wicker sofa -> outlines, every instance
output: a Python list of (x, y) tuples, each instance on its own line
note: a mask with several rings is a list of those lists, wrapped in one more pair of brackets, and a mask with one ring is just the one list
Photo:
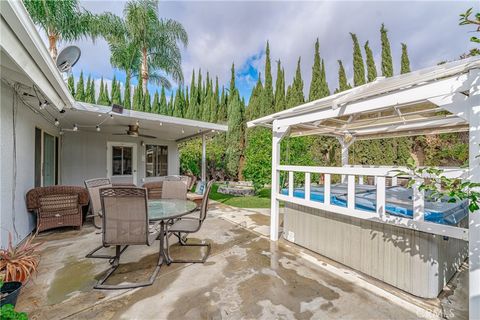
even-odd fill
[(27, 209), (37, 215), (37, 232), (59, 227), (70, 226), (81, 228), (83, 217), (82, 207), (87, 205), (89, 201), (89, 196), (87, 191), (84, 187), (70, 186), (51, 186), (47, 187), (40, 187), (32, 189), (26, 194)]

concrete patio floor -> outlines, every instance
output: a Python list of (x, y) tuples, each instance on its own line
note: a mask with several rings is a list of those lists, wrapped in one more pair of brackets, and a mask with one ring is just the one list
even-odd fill
[[(101, 234), (91, 226), (86, 226), (80, 231), (68, 229), (40, 234), (36, 239), (43, 242), (38, 276), (30, 280), (22, 292), (17, 305), (17, 310), (28, 312), (30, 319), (330, 319), (404, 319), (435, 318), (442, 313), (440, 299), (428, 301), (418, 299), (384, 284), (361, 275), (352, 270), (283, 240), (273, 243), (267, 238), (269, 218), (266, 214), (230, 207), (214, 202), (210, 208), (209, 215), (202, 229), (192, 240), (205, 239), (213, 243), (211, 255), (205, 264), (181, 264), (163, 265), (155, 283), (149, 287), (126, 290), (94, 290), (93, 286), (109, 267), (107, 260), (83, 258), (89, 251), (101, 243)], [(146, 279), (152, 272), (157, 259), (158, 241), (150, 247), (134, 246), (127, 249), (121, 259), (122, 266), (109, 283), (118, 283)], [(197, 247), (190, 250), (174, 244), (171, 251), (174, 257), (194, 257), (200, 254)]]

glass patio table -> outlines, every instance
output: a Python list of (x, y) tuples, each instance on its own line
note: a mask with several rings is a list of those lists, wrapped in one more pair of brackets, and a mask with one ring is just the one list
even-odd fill
[(166, 253), (164, 246), (165, 242), (165, 237), (167, 237), (165, 225), (167, 223), (172, 219), (179, 218), (190, 213), (191, 213), (197, 209), (197, 205), (193, 201), (180, 199), (160, 199), (156, 200), (148, 200), (148, 213), (150, 221), (160, 221), (160, 233), (159, 237), (160, 243), (160, 253), (162, 256), (164, 261), (169, 265), (171, 262), (171, 260)]

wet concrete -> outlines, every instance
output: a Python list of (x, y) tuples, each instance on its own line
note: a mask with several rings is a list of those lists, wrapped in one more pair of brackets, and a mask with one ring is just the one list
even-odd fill
[[(190, 240), (197, 241), (205, 239), (213, 244), (211, 255), (206, 264), (174, 264), (162, 267), (159, 275), (152, 286), (131, 290), (110, 291), (93, 289), (94, 282), (110, 267), (106, 259), (85, 259), (85, 254), (101, 242), (101, 235), (92, 227), (85, 227), (80, 231), (64, 230), (42, 235), (38, 239), (43, 242), (38, 277), (29, 282), (19, 298), (18, 310), (26, 311), (32, 319), (276, 319), (416, 319), (422, 316), (431, 317), (432, 313), (419, 314), (419, 309), (410, 303), (393, 299), (391, 295), (371, 285), (359, 284), (365, 281), (317, 256), (286, 242), (272, 242), (267, 239), (269, 217), (251, 210), (242, 210), (214, 203), (202, 230)], [(158, 242), (150, 247), (138, 246), (128, 248), (121, 260), (122, 265), (110, 282), (118, 283), (142, 280), (152, 272), (157, 260)], [(173, 256), (179, 258), (196, 258), (200, 256), (199, 248), (187, 249), (172, 243), (171, 251)]]

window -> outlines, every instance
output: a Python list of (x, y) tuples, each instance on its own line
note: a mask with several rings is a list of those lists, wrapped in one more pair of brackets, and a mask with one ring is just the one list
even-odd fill
[(59, 142), (58, 138), (45, 132), (39, 128), (35, 128), (35, 132), (34, 167), (34, 172), (35, 176), (34, 179), (35, 187), (45, 186), (49, 186), (58, 184), (59, 161), (58, 157), (59, 149)]
[(145, 155), (146, 163), (146, 177), (162, 176), (166, 176), (168, 173), (168, 146), (152, 145), (146, 145), (146, 157)]
[(133, 148), (125, 146), (112, 146), (112, 176), (132, 175), (132, 160)]

